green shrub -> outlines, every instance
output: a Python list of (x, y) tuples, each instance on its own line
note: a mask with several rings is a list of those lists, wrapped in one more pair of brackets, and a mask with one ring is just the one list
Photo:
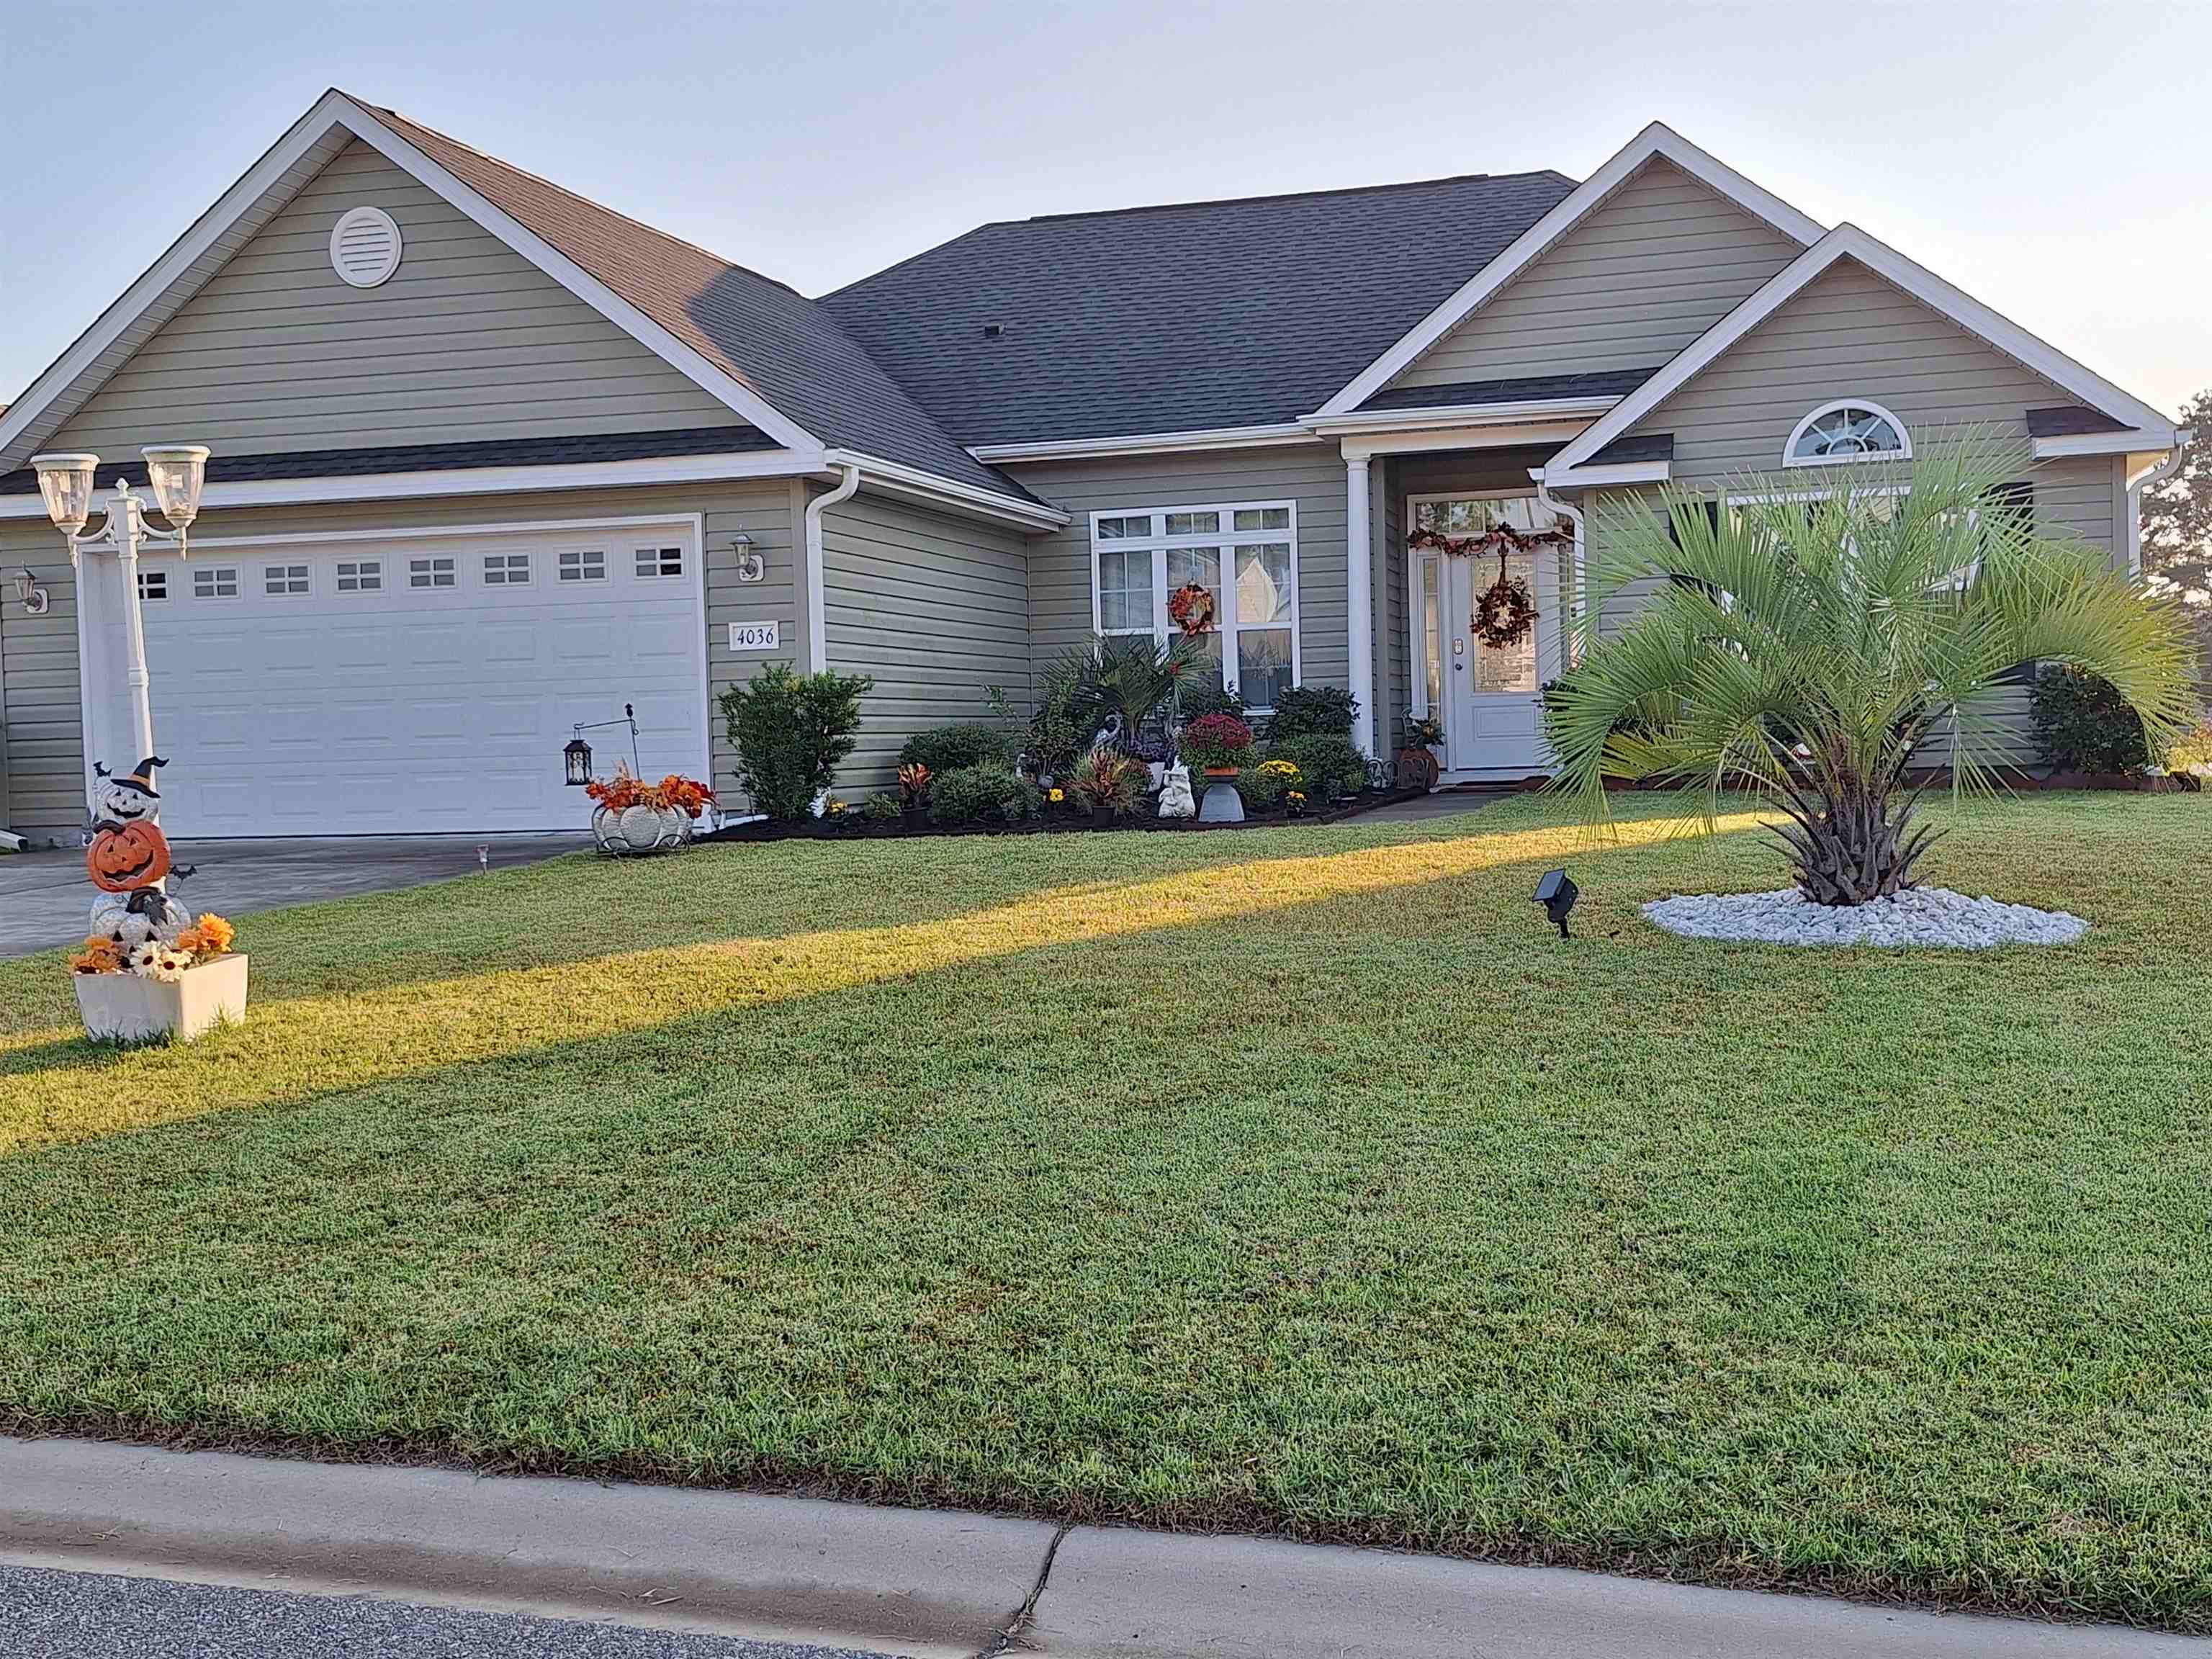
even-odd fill
[(989, 763), (1005, 766), (1012, 759), (1007, 733), (988, 726), (964, 722), (931, 728), (909, 736), (900, 752), (900, 763), (923, 764), (935, 778), (959, 769)]
[(1349, 690), (1341, 688), (1298, 685), (1279, 694), (1268, 724), (1267, 735), (1272, 741), (1308, 736), (1327, 736), (1349, 738), (1355, 725), (1359, 704)]
[(2095, 773), (2121, 773), (2144, 769), (2149, 759), (2141, 719), (2108, 682), (2069, 666), (2045, 667), (2031, 687), (2031, 714), (2039, 741), (2051, 763), (2059, 770)]
[(866, 819), (875, 822), (896, 821), (902, 817), (904, 811), (901, 794), (884, 791), (871, 796), (862, 805), (861, 815)]
[(761, 668), (747, 683), (728, 689), (720, 698), (727, 737), (738, 754), (738, 778), (757, 809), (771, 819), (790, 819), (806, 815), (814, 799), (829, 788), (834, 772), (855, 748), (861, 698), (873, 685), (872, 678), (826, 672), (800, 675), (780, 662)]
[(1270, 743), (1270, 757), (1285, 760), (1297, 766), (1309, 784), (1306, 792), (1315, 807), (1344, 795), (1359, 793), (1367, 785), (1367, 768), (1364, 757), (1348, 737), (1312, 733)]
[(1040, 794), (1035, 785), (1012, 770), (1002, 760), (950, 769), (939, 774), (930, 784), (929, 809), (933, 822), (946, 825), (997, 823), (1018, 823), (1035, 818), (1040, 811)]

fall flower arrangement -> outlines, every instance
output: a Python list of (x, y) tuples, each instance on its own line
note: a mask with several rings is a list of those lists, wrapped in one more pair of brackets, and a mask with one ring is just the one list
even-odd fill
[(1273, 758), (1261, 763), (1258, 769), (1261, 773), (1280, 779), (1285, 790), (1293, 789), (1303, 782), (1303, 775), (1299, 768), (1292, 763), (1280, 758)]
[(710, 787), (679, 775), (669, 775), (656, 784), (647, 785), (619, 763), (612, 779), (593, 781), (586, 786), (586, 796), (617, 815), (632, 806), (642, 805), (658, 811), (678, 811), (696, 820), (715, 797)]
[(1218, 713), (1199, 717), (1183, 728), (1181, 738), (1181, 756), (1187, 765), (1206, 771), (1238, 770), (1248, 759), (1256, 740), (1250, 726), (1231, 714)]
[(91, 975), (127, 972), (161, 982), (176, 982), (189, 968), (228, 953), (235, 936), (234, 926), (219, 915), (206, 912), (169, 942), (152, 937), (125, 951), (116, 939), (101, 936), (88, 938), (69, 964), (75, 974)]
[(909, 762), (900, 765), (896, 775), (902, 800), (908, 807), (919, 807), (925, 802), (933, 775), (930, 767), (919, 762)]

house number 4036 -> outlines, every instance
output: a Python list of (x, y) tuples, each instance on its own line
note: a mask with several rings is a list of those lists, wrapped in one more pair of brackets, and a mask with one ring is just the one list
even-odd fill
[(728, 648), (734, 653), (775, 651), (780, 647), (780, 623), (775, 620), (745, 622), (732, 622), (728, 623)]

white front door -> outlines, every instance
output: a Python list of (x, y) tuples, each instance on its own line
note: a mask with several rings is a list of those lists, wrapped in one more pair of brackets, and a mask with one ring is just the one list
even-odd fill
[[(1559, 557), (1548, 549), (1506, 555), (1504, 574), (1527, 585), (1539, 614), (1531, 633), (1510, 647), (1490, 647), (1473, 631), (1472, 617), (1477, 599), (1499, 579), (1498, 556), (1456, 556), (1416, 550), (1412, 560), (1417, 709), (1425, 695), (1445, 728), (1444, 769), (1464, 779), (1521, 778), (1548, 769), (1549, 757), (1543, 740), (1541, 687), (1559, 673)], [(1551, 527), (1552, 517), (1531, 495), (1416, 497), (1409, 504), (1408, 522), (1413, 530), (1434, 529), (1454, 538), (1477, 536), (1501, 523), (1522, 530)]]

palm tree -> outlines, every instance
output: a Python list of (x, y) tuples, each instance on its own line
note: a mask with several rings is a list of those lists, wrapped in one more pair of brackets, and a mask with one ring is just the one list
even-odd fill
[(1821, 474), (1822, 496), (1808, 498), (1808, 474), (1736, 480), (1711, 495), (1669, 488), (1656, 507), (1639, 496), (1599, 510), (1590, 615), (1633, 584), (1649, 591), (1623, 629), (1607, 638), (1584, 632), (1582, 658), (1547, 698), (1547, 732), (1558, 762), (1554, 787), (1578, 793), (1593, 818), (1604, 817), (1607, 777), (1702, 784), (1708, 830), (1723, 791), (1750, 789), (1775, 802), (1799, 888), (1818, 903), (1856, 905), (1906, 889), (1935, 830), (1914, 822), (1923, 788), (1906, 778), (1917, 751), (1935, 736), (1947, 738), (1954, 787), (1990, 789), (1996, 724), (1978, 698), (2011, 669), (2038, 661), (2069, 664), (2109, 681), (2142, 720), (2155, 755), (2194, 718), (2190, 647), (2179, 612), (2111, 567), (2105, 550), (2038, 531), (2008, 486), (2033, 465), (2026, 447), (1972, 433), (1905, 465)]

